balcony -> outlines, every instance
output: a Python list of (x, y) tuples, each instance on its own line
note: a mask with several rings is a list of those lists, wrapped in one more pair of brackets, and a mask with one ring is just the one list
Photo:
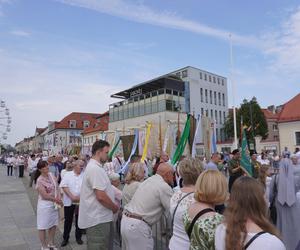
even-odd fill
[(160, 89), (151, 92), (134, 97), (128, 99), (124, 101), (116, 103), (110, 105), (109, 114), (110, 122), (113, 122), (132, 118), (165, 111), (178, 112), (185, 112), (185, 105), (184, 92), (180, 91), (168, 89)]

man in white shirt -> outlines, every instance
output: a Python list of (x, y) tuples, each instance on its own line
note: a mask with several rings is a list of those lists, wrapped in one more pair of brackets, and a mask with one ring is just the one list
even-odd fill
[(28, 158), (28, 166), (30, 178), (29, 188), (30, 186), (31, 188), (36, 174), (37, 168), (37, 163), (38, 163), (37, 159), (36, 159), (34, 154), (33, 154), (29, 157)]
[(109, 147), (109, 143), (102, 140), (97, 140), (92, 147), (92, 156), (85, 170), (80, 194), (79, 217), (78, 223), (80, 229), (86, 229), (87, 239), (87, 250), (105, 250), (109, 249), (110, 230), (112, 225), (113, 217), (113, 213), (117, 212), (119, 208), (114, 202), (114, 192), (109, 179), (103, 167), (103, 165), (108, 158)]
[(16, 162), (16, 159), (12, 156), (14, 155), (10, 155), (7, 160), (7, 176), (12, 176), (13, 168), (13, 167)]
[(80, 192), (83, 178), (83, 174), (81, 173), (85, 163), (81, 160), (76, 160), (73, 165), (73, 171), (68, 171), (64, 176), (61, 181), (60, 186), (64, 192), (63, 198), (64, 208), (64, 214), (65, 218), (64, 225), (63, 242), (61, 243), (61, 247), (65, 247), (68, 243), (73, 221), (74, 214), (75, 212), (75, 228), (76, 226), (75, 234), (76, 242), (80, 245), (84, 244), (81, 238), (82, 234), (82, 230), (78, 226), (78, 207), (80, 199)]
[(127, 250), (152, 250), (154, 246), (153, 242), (151, 226), (161, 219), (163, 212), (168, 213), (170, 205), (170, 200), (173, 194), (172, 188), (169, 186), (173, 184), (173, 168), (167, 163), (161, 163), (157, 169), (156, 174), (146, 180), (140, 184), (132, 199), (125, 207), (121, 223), (122, 245)]

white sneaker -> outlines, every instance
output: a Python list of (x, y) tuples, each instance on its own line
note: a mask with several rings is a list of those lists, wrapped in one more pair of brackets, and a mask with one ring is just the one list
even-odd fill
[(54, 245), (48, 245), (48, 249), (51, 250), (58, 250), (58, 248)]

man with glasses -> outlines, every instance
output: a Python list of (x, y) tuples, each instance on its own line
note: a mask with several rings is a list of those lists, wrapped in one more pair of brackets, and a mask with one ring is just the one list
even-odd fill
[(76, 226), (75, 234), (76, 242), (80, 245), (84, 244), (81, 238), (82, 234), (82, 230), (78, 226), (78, 210), (80, 198), (80, 193), (83, 177), (82, 170), (85, 164), (82, 160), (78, 160), (73, 163), (73, 171), (69, 171), (65, 173), (61, 181), (60, 186), (64, 192), (63, 198), (64, 208), (64, 213), (65, 217), (64, 226), (63, 241), (61, 244), (62, 248), (67, 245), (69, 240), (69, 236), (71, 231), (74, 214), (75, 214), (75, 228)]

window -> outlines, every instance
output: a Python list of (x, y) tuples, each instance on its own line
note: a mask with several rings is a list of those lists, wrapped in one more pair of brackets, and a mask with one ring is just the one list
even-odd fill
[[(223, 112), (219, 111), (219, 119), (221, 125), (222, 123), (222, 113)], [(225, 122), (225, 121), (224, 120), (224, 122)]]
[(218, 124), (218, 114), (216, 109), (215, 111), (215, 116), (216, 124)]
[(224, 86), (224, 79), (222, 79), (222, 86)]
[(213, 83), (216, 83), (216, 79), (214, 75), (213, 78)]
[(86, 128), (88, 128), (90, 124), (91, 123), (87, 120), (86, 119), (83, 123), (83, 127)]
[(210, 115), (213, 120), (213, 110), (211, 108), (210, 113)]
[(182, 78), (184, 78), (188, 76), (187, 70), (183, 70), (185, 71), (182, 71)]
[(204, 114), (204, 110), (205, 109), (201, 108), (201, 116), (205, 115)]
[(208, 96), (207, 89), (205, 89), (205, 102), (208, 103)]
[(210, 89), (210, 104), (212, 104), (212, 98), (213, 100), (212, 95), (212, 91)]
[(220, 84), (220, 78), (217, 79), (218, 84)]
[(208, 108), (206, 111), (206, 117), (208, 117)]
[(299, 132), (295, 132), (296, 144), (298, 147), (300, 144), (300, 130)]
[(218, 103), (220, 107), (221, 105), (221, 93), (219, 91), (218, 96)]
[(273, 137), (276, 142), (278, 140), (278, 136), (277, 135), (273, 135), (275, 136)]
[(207, 81), (207, 76), (208, 75), (204, 74), (204, 80)]
[(200, 88), (200, 101), (203, 102), (203, 90), (204, 89)]
[(202, 72), (200, 72), (200, 79), (202, 79)]
[(273, 124), (273, 131), (277, 131), (278, 129), (278, 125), (277, 124)]
[(211, 75), (209, 75), (209, 82), (211, 82)]
[(222, 101), (224, 107), (225, 105), (225, 94), (223, 92), (222, 97)]
[(72, 128), (76, 128), (76, 120), (70, 120), (69, 123), (69, 127)]
[(224, 110), (223, 114), (224, 124), (226, 121), (226, 114)]
[(181, 72), (177, 72), (175, 75), (180, 78), (181, 78)]
[(215, 90), (214, 93), (214, 104), (217, 105), (217, 95)]

